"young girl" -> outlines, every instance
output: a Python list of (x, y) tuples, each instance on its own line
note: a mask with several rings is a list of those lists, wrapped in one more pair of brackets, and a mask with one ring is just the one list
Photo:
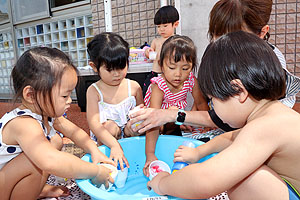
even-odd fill
[[(12, 71), (11, 76), (15, 93), (15, 99), (21, 99), (21, 105), (12, 111), (5, 114), (0, 120), (0, 183), (1, 199), (35, 199), (43, 197), (55, 197), (69, 195), (65, 188), (61, 188), (45, 185), (45, 184), (50, 173), (60, 177), (82, 179), (90, 178), (95, 183), (108, 185), (108, 181), (113, 181), (109, 174), (111, 170), (96, 164), (100, 161), (115, 164), (103, 154), (99, 150), (95, 144), (82, 129), (79, 128), (62, 116), (70, 106), (71, 100), (70, 96), (77, 83), (77, 72), (70, 60), (64, 53), (58, 50), (44, 47), (38, 47), (27, 51), (20, 57)], [(62, 147), (62, 138), (58, 135), (56, 131), (71, 139), (75, 144), (84, 149), (84, 151), (91, 154), (93, 163), (86, 162), (73, 155), (60, 151)]]
[[(227, 123), (231, 126), (240, 129), (222, 134), (205, 144), (198, 147), (191, 153), (184, 154), (183, 150), (188, 148), (182, 147), (176, 152), (174, 161), (194, 161), (213, 152), (220, 152), (216, 156), (202, 163), (192, 164), (170, 175), (164, 172), (158, 174), (148, 185), (161, 195), (171, 195), (186, 199), (207, 198), (227, 190), (230, 200), (241, 199), (268, 199), (277, 200), (300, 199), (299, 193), (300, 187), (300, 161), (299, 157), (300, 151), (300, 123), (300, 115), (277, 100), (285, 94), (285, 73), (281, 66), (279, 61), (275, 54), (268, 44), (253, 34), (240, 31), (226, 34), (211, 44), (203, 57), (199, 70), (200, 80), (200, 87), (205, 94), (212, 99), (216, 113)], [(190, 123), (196, 123), (195, 115), (191, 112), (187, 114), (186, 121)], [(174, 114), (171, 118), (175, 120)]]
[(95, 36), (93, 40), (87, 45), (88, 51), (90, 58), (90, 65), (96, 73), (98, 73), (101, 78), (100, 80), (90, 86), (87, 91), (87, 118), (89, 126), (91, 130), (91, 136), (99, 143), (103, 143), (111, 149), (110, 157), (117, 163), (119, 160), (121, 168), (123, 168), (123, 160), (129, 168), (129, 166), (122, 149), (117, 140), (118, 138), (133, 136), (135, 134), (127, 124), (128, 118), (128, 112), (137, 105), (143, 103), (142, 91), (140, 85), (135, 81), (124, 78), (127, 73), (129, 52), (128, 43), (120, 36), (114, 33), (102, 33)]
[[(152, 78), (151, 81), (152, 82), (147, 91), (144, 101), (147, 107), (167, 109), (170, 108), (179, 108), (183, 115), (185, 115), (184, 109), (187, 104), (187, 93), (191, 92), (194, 99), (194, 104), (192, 110), (208, 110), (208, 106), (199, 88), (197, 80), (192, 72), (196, 65), (196, 49), (192, 40), (186, 36), (182, 36), (174, 35), (167, 39), (163, 45), (161, 51), (159, 63), (162, 71), (162, 76)], [(148, 166), (153, 160), (157, 160), (155, 153), (156, 142), (159, 134), (159, 128), (155, 128), (147, 132), (146, 137), (146, 162), (143, 170), (145, 175), (149, 177)], [(180, 125), (180, 121), (176, 124)]]

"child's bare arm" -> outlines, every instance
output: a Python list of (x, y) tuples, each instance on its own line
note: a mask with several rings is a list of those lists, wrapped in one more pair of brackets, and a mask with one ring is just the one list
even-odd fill
[(199, 161), (202, 158), (213, 153), (217, 153), (220, 152), (226, 148), (232, 143), (233, 139), (238, 132), (240, 130), (235, 130), (237, 131), (228, 132), (218, 136), (214, 138), (208, 142), (195, 148), (188, 147), (180, 145), (179, 147), (174, 154), (174, 162), (178, 161), (181, 162), (195, 163)]
[(100, 115), (98, 105), (99, 98), (98, 94), (96, 90), (93, 86), (90, 86), (87, 91), (87, 119), (89, 126), (91, 130), (96, 136), (99, 141), (107, 146), (111, 149), (111, 153), (110, 158), (114, 159), (115, 163), (119, 162), (122, 163), (122, 159), (129, 167), (129, 165), (124, 155), (124, 153), (120, 145), (115, 137), (104, 127), (102, 123), (100, 123)]
[[(166, 194), (186, 199), (199, 198), (207, 198), (211, 196), (234, 187), (238, 183), (246, 178), (258, 168), (263, 165), (268, 158), (276, 151), (276, 146), (278, 146), (278, 139), (274, 139), (272, 127), (268, 126), (266, 131), (266, 125), (263, 121), (258, 127), (254, 125), (239, 133), (230, 146), (229, 146), (217, 155), (210, 159), (202, 163), (198, 163), (190, 165), (177, 172), (170, 175), (165, 174), (159, 175), (152, 180), (148, 185), (158, 191), (162, 195)], [(264, 130), (269, 133), (265, 135)], [(177, 184), (184, 182), (187, 184)]]
[(199, 87), (199, 85), (197, 80), (195, 77), (195, 84), (192, 91), (192, 95), (194, 100), (194, 102), (192, 110), (196, 110), (207, 111), (209, 110), (208, 104), (201, 91)]
[(156, 51), (156, 43), (157, 39), (155, 38), (151, 43), (151, 45), (149, 49), (148, 47), (145, 51), (145, 55), (148, 59), (149, 57), (149, 52), (152, 51)]
[(113, 146), (117, 146), (119, 145), (117, 141), (107, 129), (100, 122), (100, 115), (98, 105), (99, 98), (96, 89), (92, 86), (90, 86), (87, 91), (87, 113), (86, 111), (88, 124), (90, 128), (100, 142), (111, 148)]
[(38, 168), (47, 173), (56, 175), (61, 177), (82, 179), (87, 178), (93, 178), (97, 175), (99, 168), (98, 166), (92, 163), (86, 162), (75, 156), (71, 154), (57, 150), (46, 138), (40, 125), (36, 120), (29, 117), (18, 117), (10, 122), (8, 125), (9, 131), (12, 135), (11, 136), (20, 146), (26, 155)]
[(135, 81), (131, 80), (131, 84), (133, 89), (132, 90), (134, 93), (136, 100), (136, 105), (139, 105), (144, 103), (143, 97), (142, 90), (139, 84)]
[[(147, 132), (146, 135), (146, 142), (145, 151), (146, 157), (146, 161), (143, 171), (144, 169), (144, 174), (147, 176), (149, 176), (148, 167), (151, 162), (156, 159), (155, 152), (156, 144), (159, 134), (159, 127), (155, 127)], [(160, 90), (156, 84), (154, 84), (150, 86), (152, 87), (152, 91), (150, 101), (150, 107), (155, 108), (161, 108), (163, 97), (164, 93)]]
[(67, 119), (63, 117), (61, 117), (56, 119), (54, 125), (55, 129), (62, 133), (67, 137), (71, 139), (77, 146), (83, 149), (86, 153), (90, 153), (91, 154), (92, 160), (94, 163), (103, 162), (111, 164), (115, 164), (111, 160), (98, 149), (94, 141), (92, 141), (86, 132), (81, 129), (73, 123)]

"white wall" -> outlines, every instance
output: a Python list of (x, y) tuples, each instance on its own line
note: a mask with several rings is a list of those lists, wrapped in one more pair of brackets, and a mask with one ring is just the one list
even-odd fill
[[(176, 6), (179, 10), (180, 18), (180, 27), (179, 34), (189, 36), (194, 42), (197, 48), (198, 52), (198, 62), (200, 65), (201, 58), (207, 45), (209, 44), (209, 39), (207, 34), (209, 25), (209, 15), (210, 11), (217, 0), (176, 0)], [(190, 110), (193, 104), (193, 99), (190, 93), (189, 93), (187, 98), (188, 102), (188, 107), (187, 105), (186, 110)], [(197, 76), (197, 72), (195, 75)]]
[(215, 3), (218, 1), (216, 0), (181, 0), (176, 2), (180, 3), (179, 7), (180, 11), (181, 27), (181, 35), (187, 35), (193, 40), (197, 47), (198, 51), (198, 60), (200, 61), (204, 51), (209, 42), (207, 32), (208, 32), (209, 22), (209, 15), (210, 11)]

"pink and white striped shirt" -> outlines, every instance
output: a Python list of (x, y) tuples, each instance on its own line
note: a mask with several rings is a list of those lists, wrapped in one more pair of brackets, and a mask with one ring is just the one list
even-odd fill
[(164, 78), (162, 76), (154, 77), (151, 79), (151, 83), (147, 90), (144, 100), (145, 104), (148, 108), (150, 104), (151, 92), (152, 94), (151, 85), (153, 84), (157, 84), (160, 90), (162, 90), (164, 94), (163, 100), (161, 108), (163, 109), (167, 109), (171, 106), (175, 106), (180, 109), (184, 109), (187, 105), (187, 96), (188, 92), (192, 92), (195, 83), (195, 79), (194, 75), (191, 71), (190, 74), (188, 78), (184, 83), (183, 87), (181, 91), (175, 94), (172, 93), (168, 87), (166, 82)]

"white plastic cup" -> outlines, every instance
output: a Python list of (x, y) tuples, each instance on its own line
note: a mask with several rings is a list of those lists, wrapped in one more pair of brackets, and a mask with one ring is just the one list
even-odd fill
[(118, 164), (117, 171), (118, 169), (118, 174), (115, 180), (115, 181), (114, 185), (115, 184), (117, 188), (122, 188), (124, 187), (127, 180), (128, 174), (128, 169), (125, 163), (124, 162), (123, 168), (124, 166), (123, 171), (121, 171), (120, 164)]
[[(105, 164), (105, 163), (103, 164), (99, 164), (102, 166), (109, 168), (112, 172), (110, 174), (111, 178), (112, 177), (115, 181), (118, 174), (118, 171), (116, 167), (110, 164)], [(106, 189), (104, 184), (103, 183), (100, 187), (100, 189), (107, 191), (111, 190), (111, 189), (113, 185), (113, 183), (109, 182), (109, 187)]]
[[(138, 106), (137, 106), (135, 107), (131, 110), (130, 110), (128, 114), (129, 116), (134, 113), (142, 109)], [(133, 129), (138, 126), (144, 121), (142, 120), (140, 121), (139, 121), (131, 125), (132, 130)]]
[(157, 53), (154, 51), (150, 51), (149, 54), (149, 59), (151, 60), (155, 60), (157, 56)]
[[(171, 170), (169, 166), (164, 162), (160, 160), (154, 160), (156, 161), (152, 161), (149, 166), (149, 179), (152, 180), (159, 172), (164, 171), (170, 173), (171, 173)], [(158, 168), (160, 170), (157, 170), (157, 166)]]

